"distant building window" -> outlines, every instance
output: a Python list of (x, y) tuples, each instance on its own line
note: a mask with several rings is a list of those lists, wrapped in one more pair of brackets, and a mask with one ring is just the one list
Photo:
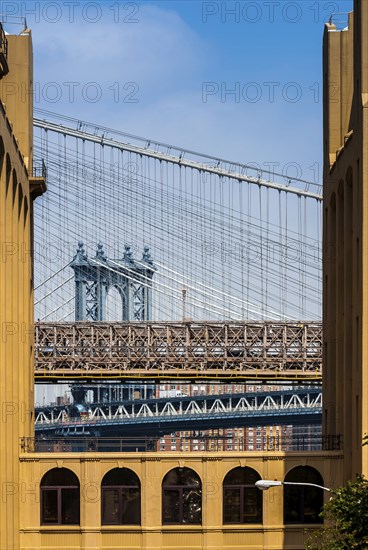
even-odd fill
[[(323, 519), (319, 517), (323, 504), (323, 490), (315, 487), (284, 485), (284, 523), (289, 524), (293, 523), (306, 524), (314, 523), (316, 524), (323, 523)], [(300, 466), (291, 470), (285, 477), (285, 482), (311, 483), (323, 486), (323, 479), (319, 472), (312, 467), (304, 466)]]
[(101, 507), (102, 525), (140, 525), (141, 519), (141, 498), (140, 481), (137, 475), (132, 471), (126, 468), (115, 468), (107, 473), (102, 480), (101, 489), (101, 498), (102, 496)]
[(248, 467), (237, 467), (230, 471), (226, 476), (223, 483), (223, 524), (258, 524), (262, 523), (262, 492), (255, 487), (255, 482), (260, 479), (259, 474), (254, 470)]
[(202, 487), (200, 478), (192, 469), (186, 468), (175, 468), (167, 473), (162, 484), (162, 522), (164, 525), (177, 524), (202, 524)]
[(64, 468), (55, 468), (46, 473), (41, 480), (41, 525), (79, 525), (80, 521), (80, 485), (77, 477), (71, 470)]

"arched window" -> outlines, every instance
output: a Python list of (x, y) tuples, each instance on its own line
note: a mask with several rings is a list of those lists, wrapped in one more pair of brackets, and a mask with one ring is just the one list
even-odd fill
[(223, 483), (223, 524), (257, 524), (262, 523), (262, 492), (255, 487), (255, 482), (260, 479), (259, 474), (253, 469), (246, 467), (237, 467), (230, 471), (226, 476)]
[(6, 156), (6, 194), (8, 197), (8, 194), (10, 187), (11, 174), (12, 170), (10, 158), (8, 154)]
[(192, 469), (186, 468), (175, 468), (167, 473), (162, 484), (162, 521), (164, 525), (171, 524), (201, 524), (202, 520), (202, 487), (200, 478)]
[(18, 217), (20, 221), (22, 211), (23, 203), (23, 189), (21, 184), (19, 182), (18, 187)]
[(28, 202), (27, 197), (25, 197), (24, 202), (24, 213), (23, 211), (24, 217), (24, 226), (26, 226), (28, 214)]
[(0, 177), (2, 176), (3, 164), (4, 166), (5, 151), (3, 141), (1, 137), (0, 138)]
[[(323, 490), (315, 487), (284, 485), (284, 524), (297, 523), (321, 523), (324, 521), (319, 517), (323, 504)], [(285, 477), (285, 482), (311, 483), (323, 486), (323, 479), (319, 472), (311, 467), (305, 466), (300, 466), (291, 470)]]
[(140, 525), (141, 521), (141, 496), (140, 481), (137, 475), (132, 471), (126, 468), (116, 468), (106, 473), (102, 481), (101, 494), (102, 498), (101, 507), (101, 521), (102, 525)]
[(18, 188), (18, 180), (16, 171), (13, 168), (12, 176), (13, 192), (12, 197), (13, 205), (14, 207), (16, 199)]
[(74, 473), (65, 468), (55, 468), (46, 473), (43, 477), (41, 483), (41, 524), (46, 525), (79, 525), (80, 521), (80, 487), (78, 478)]

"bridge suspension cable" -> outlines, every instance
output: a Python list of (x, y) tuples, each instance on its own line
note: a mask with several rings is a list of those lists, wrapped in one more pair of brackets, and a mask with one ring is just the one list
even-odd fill
[[(153, 279), (153, 316), (155, 320), (179, 320), (184, 316), (195, 320), (286, 319), (319, 319), (321, 314), (321, 186), (296, 180), (293, 184), (268, 181), (253, 168), (107, 129), (61, 117), (58, 121), (67, 122), (77, 128), (35, 119), (35, 157), (46, 161), (48, 172), (48, 192), (37, 201), (35, 208), (35, 287), (36, 317), (50, 321), (74, 319), (74, 284), (70, 265), (78, 241), (83, 240), (90, 260), (96, 262), (95, 251), (99, 240), (104, 244), (112, 272), (118, 267), (126, 243), (130, 244), (138, 266), (144, 245), (149, 245), (156, 269)], [(120, 296), (113, 289), (107, 299), (109, 320), (119, 320)]]

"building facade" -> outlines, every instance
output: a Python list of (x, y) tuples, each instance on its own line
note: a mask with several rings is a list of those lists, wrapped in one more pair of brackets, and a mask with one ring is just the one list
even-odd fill
[(42, 177), (35, 177), (33, 171), (33, 122), (32, 93), (25, 93), (32, 90), (32, 41), (30, 31), (26, 30), (19, 36), (6, 36), (1, 26), (0, 69), (0, 234), (1, 251), (0, 274), (0, 312), (1, 332), (0, 355), (0, 392), (1, 410), (0, 433), (0, 470), (2, 497), (0, 501), (0, 549), (19, 549), (20, 515), (20, 502), (17, 494), (20, 481), (19, 458), (19, 438), (32, 435), (34, 431), (33, 396), (33, 287), (32, 264), (32, 202), (44, 189), (45, 183)]
[(324, 371), (323, 375), (324, 425), (325, 434), (343, 434), (345, 451), (344, 462), (344, 481), (355, 478), (358, 473), (368, 474), (368, 447), (362, 447), (362, 439), (368, 432), (368, 371), (365, 366), (368, 359), (367, 317), (368, 313), (368, 217), (367, 213), (368, 201), (367, 189), (368, 185), (368, 2), (356, 0), (354, 13), (349, 14), (349, 27), (339, 32), (334, 24), (327, 24), (324, 37), (324, 192), (323, 277)]

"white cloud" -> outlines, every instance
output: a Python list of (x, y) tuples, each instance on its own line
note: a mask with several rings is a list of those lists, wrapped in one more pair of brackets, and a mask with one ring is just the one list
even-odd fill
[[(304, 96), (298, 104), (289, 104), (279, 97), (275, 103), (269, 103), (264, 95), (259, 102), (236, 101), (230, 96), (223, 102), (220, 93), (203, 101), (202, 95), (203, 75), (210, 73), (219, 81), (226, 75), (227, 67), (211, 66), (216, 55), (211, 45), (188, 25), (177, 13), (147, 4), (140, 9), (137, 23), (114, 23), (112, 14), (107, 14), (96, 24), (86, 22), (76, 15), (75, 22), (71, 23), (64, 19), (54, 25), (45, 21), (32, 26), (35, 49), (35, 79), (40, 87), (35, 106), (139, 135), (243, 162), (280, 162), (281, 167), (290, 161), (303, 165), (303, 176), (307, 179), (314, 174), (307, 168), (320, 159), (320, 143), (315, 138), (320, 126), (318, 106), (306, 105), (308, 98)], [(233, 71), (235, 81), (251, 81), (253, 77), (244, 78), (244, 67)], [(86, 90), (85, 85), (94, 81), (102, 94), (98, 102), (93, 102), (95, 90), (93, 86)], [(56, 93), (55, 86), (59, 86), (60, 98), (53, 102)], [(67, 82), (80, 83), (72, 91)], [(306, 111), (316, 113), (315, 117), (305, 115)], [(70, 92), (75, 96), (70, 102)]]

